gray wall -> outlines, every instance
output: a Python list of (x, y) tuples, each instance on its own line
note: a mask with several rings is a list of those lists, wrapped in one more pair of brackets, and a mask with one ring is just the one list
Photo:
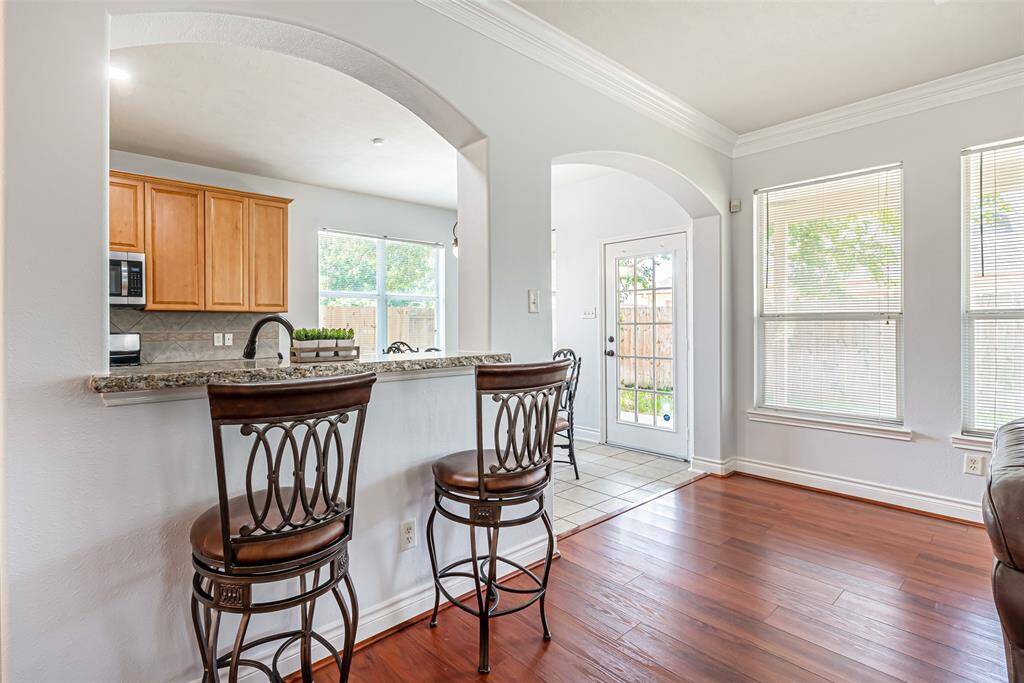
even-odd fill
[[(961, 196), (960, 151), (967, 147), (1024, 135), (1024, 89), (1020, 88), (961, 102), (741, 158), (733, 161), (733, 196), (743, 200), (743, 211), (734, 218), (732, 239), (734, 372), (736, 453), (754, 472), (951, 515), (966, 506), (977, 518), (985, 478), (962, 474), (962, 454), (950, 445), (950, 436), (960, 433), (961, 336)], [(905, 425), (915, 433), (911, 442), (752, 422), (745, 413), (752, 406), (754, 391), (754, 243), (753, 193), (755, 189), (886, 164), (903, 161), (904, 197), (904, 357)]]

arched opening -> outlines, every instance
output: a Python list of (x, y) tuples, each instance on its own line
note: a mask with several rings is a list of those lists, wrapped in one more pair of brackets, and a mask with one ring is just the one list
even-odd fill
[[(693, 472), (707, 469), (702, 463), (721, 459), (723, 349), (722, 344), (722, 276), (721, 215), (707, 196), (685, 176), (656, 160), (628, 153), (599, 151), (568, 154), (552, 160), (553, 312), (554, 346), (575, 348), (586, 360), (576, 399), (576, 434), (585, 439), (689, 461)], [(657, 488), (662, 477), (646, 483), (643, 478), (598, 472), (611, 477), (610, 492), (619, 483)], [(655, 478), (654, 468), (638, 474)], [(669, 472), (673, 483), (685, 475)]]
[[(445, 235), (443, 243), (449, 254), (448, 262), (457, 272), (458, 290), (467, 294), (458, 297), (457, 333), (448, 334), (463, 348), (490, 349), (489, 311), (488, 188), (486, 164), (486, 138), (476, 126), (426, 85), (381, 57), (338, 38), (294, 25), (258, 18), (225, 14), (190, 12), (164, 12), (115, 15), (111, 18), (110, 46), (112, 51), (153, 46), (212, 44), (265, 51), (318, 64), (343, 74), (381, 93), (417, 117), (457, 150), (458, 202), (457, 211), (459, 250), (466, 257), (456, 260), (451, 253), (452, 234)], [(311, 319), (303, 324), (317, 323)]]

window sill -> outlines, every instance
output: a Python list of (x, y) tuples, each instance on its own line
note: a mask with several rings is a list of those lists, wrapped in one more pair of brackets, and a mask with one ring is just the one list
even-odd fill
[(991, 453), (992, 447), (992, 437), (958, 434), (950, 436), (950, 441), (953, 446), (961, 450), (973, 451), (987, 453)]
[(841, 420), (833, 418), (814, 417), (796, 414), (776, 412), (762, 409), (752, 409), (747, 411), (748, 418), (752, 421), (808, 428), (903, 441), (911, 441), (913, 437), (913, 431), (901, 427)]

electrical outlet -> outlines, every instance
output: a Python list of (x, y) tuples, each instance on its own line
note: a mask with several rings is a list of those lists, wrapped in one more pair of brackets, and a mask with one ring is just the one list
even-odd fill
[(221, 333), (213, 333), (213, 346), (224, 346), (224, 335)]
[(224, 333), (224, 346), (233, 346), (233, 333)]
[(399, 550), (404, 551), (416, 546), (416, 519), (410, 519), (402, 522), (400, 526)]
[(983, 472), (984, 456), (977, 453), (965, 453), (963, 463), (963, 472), (967, 474), (982, 476)]

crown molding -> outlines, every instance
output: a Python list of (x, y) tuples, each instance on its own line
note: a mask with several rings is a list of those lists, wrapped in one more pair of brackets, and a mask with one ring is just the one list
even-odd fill
[(1024, 56), (1016, 57), (740, 135), (630, 70), (508, 0), (416, 0), (421, 4), (527, 57), (602, 93), (663, 124), (730, 157), (736, 158), (868, 125), (1024, 85)]
[(744, 134), (739, 136), (732, 157), (740, 157), (884, 121), (902, 116), (1017, 87), (1024, 86), (1024, 55), (1009, 59), (878, 96)]
[(518, 6), (507, 0), (417, 0), (423, 5), (486, 36), (527, 57), (623, 103), (635, 110), (681, 133), (726, 155), (731, 157), (738, 135), (733, 131), (628, 69)]

